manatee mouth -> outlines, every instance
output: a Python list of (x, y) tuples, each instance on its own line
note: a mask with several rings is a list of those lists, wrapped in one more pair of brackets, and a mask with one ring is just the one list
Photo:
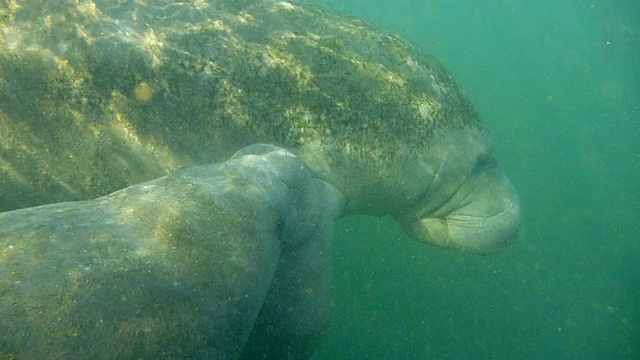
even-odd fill
[(499, 170), (495, 168), (481, 174), (471, 183), (466, 185), (453, 196), (449, 202), (438, 209), (426, 215), (411, 217), (404, 216), (400, 220), (406, 232), (413, 238), (439, 247), (462, 250), (477, 253), (490, 253), (502, 250), (516, 239), (521, 222), (519, 201), (516, 193), (507, 177)]

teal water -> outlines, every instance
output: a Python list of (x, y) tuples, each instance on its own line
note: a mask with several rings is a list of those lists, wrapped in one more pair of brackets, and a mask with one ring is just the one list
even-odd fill
[(324, 5), (378, 23), (421, 46), (446, 64), (476, 105), (493, 136), (502, 166), (517, 188), (524, 208), (524, 225), (519, 242), (502, 254), (482, 257), (432, 248), (408, 239), (391, 220), (363, 217), (342, 220), (334, 245), (335, 319), (315, 359), (403, 359), (422, 358), (467, 359), (560, 358), (589, 359), (640, 359), (640, 234), (638, 218), (640, 199), (640, 2), (628, 0), (571, 1), (541, 1), (489, 0), (480, 2), (456, 0), (389, 0), (363, 1), (315, 0)]

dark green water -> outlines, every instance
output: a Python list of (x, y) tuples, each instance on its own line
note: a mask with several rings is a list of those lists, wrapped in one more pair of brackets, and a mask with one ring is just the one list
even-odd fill
[(322, 4), (380, 24), (415, 42), (444, 62), (467, 91), (492, 133), (502, 166), (518, 189), (524, 209), (524, 224), (520, 241), (504, 253), (483, 257), (440, 250), (413, 242), (389, 219), (353, 218), (342, 220), (335, 242), (335, 316), (333, 325), (315, 359), (400, 359), (423, 358), (468, 359), (491, 358), (502, 359), (525, 358), (623, 359), (640, 358), (640, 235), (638, 215), (640, 201), (640, 2), (628, 0), (571, 1), (459, 0), (388, 0), (366, 1), (315, 0)]

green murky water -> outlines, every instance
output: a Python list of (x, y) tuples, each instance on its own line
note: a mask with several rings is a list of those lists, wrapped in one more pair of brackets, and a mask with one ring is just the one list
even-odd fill
[(389, 219), (353, 218), (342, 221), (335, 243), (335, 320), (315, 359), (507, 358), (637, 358), (640, 354), (640, 235), (638, 213), (640, 202), (640, 4), (635, 1), (549, 1), (533, 2), (498, 0), (477, 2), (457, 0), (394, 0), (362, 1), (316, 0), (323, 4), (378, 23), (417, 43), (442, 60), (462, 84), (480, 112), (499, 150), (501, 166), (516, 185), (524, 208), (524, 225), (520, 241), (505, 253), (483, 257), (439, 250), (414, 243)]

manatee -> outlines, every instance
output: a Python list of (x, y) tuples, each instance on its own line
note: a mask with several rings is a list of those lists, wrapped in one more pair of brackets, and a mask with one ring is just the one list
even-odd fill
[[(329, 317), (329, 245), (334, 221), (340, 214), (344, 201), (339, 191), (323, 181), (314, 178), (296, 156), (283, 149), (267, 145), (255, 145), (244, 149), (225, 163), (195, 166), (158, 179), (132, 186), (95, 200), (59, 203), (0, 213), (0, 357), (14, 359), (101, 359), (172, 358), (235, 359), (244, 351), (244, 358), (300, 358), (307, 355)], [(279, 348), (265, 347), (263, 339), (267, 331), (271, 343), (277, 343)]]
[(270, 143), (288, 149), (302, 160), (314, 176), (336, 187), (346, 197), (345, 214), (392, 215), (414, 239), (442, 247), (481, 253), (499, 251), (515, 239), (520, 221), (519, 200), (507, 177), (498, 169), (495, 151), (476, 111), (444, 66), (433, 57), (399, 37), (367, 22), (309, 5), (285, 1), (135, 1), (51, 2), (16, 0), (2, 6), (0, 14), (0, 211), (57, 202), (90, 199), (191, 166), (225, 160), (242, 147), (256, 143)]

